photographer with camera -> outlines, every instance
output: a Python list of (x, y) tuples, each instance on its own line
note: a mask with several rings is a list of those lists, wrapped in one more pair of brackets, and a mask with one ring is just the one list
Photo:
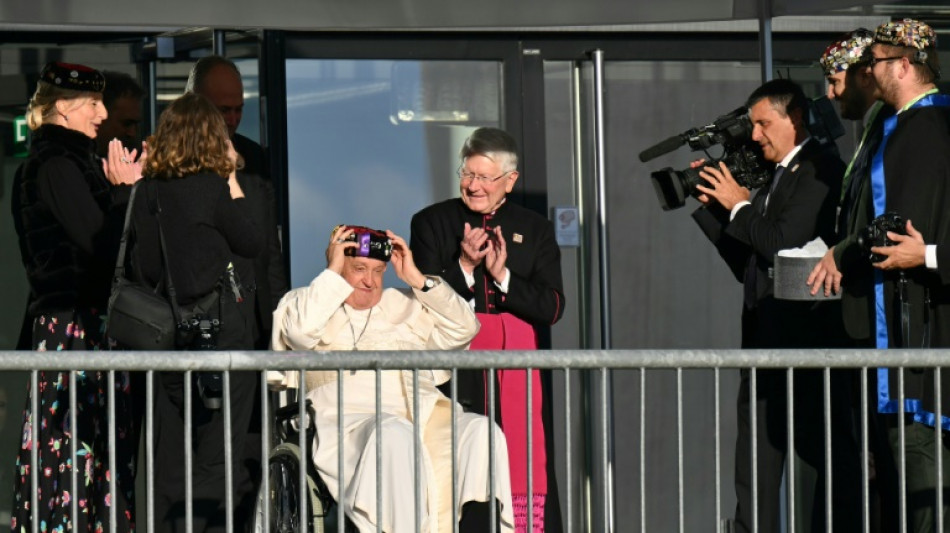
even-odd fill
[[(876, 83), (876, 96), (898, 111), (884, 122), (882, 143), (874, 154), (870, 182), (874, 221), (865, 234), (870, 243), (871, 262), (877, 270), (872, 288), (876, 313), (869, 329), (874, 332), (878, 348), (933, 348), (950, 346), (950, 166), (950, 96), (938, 93), (935, 85), (940, 75), (935, 30), (924, 22), (906, 19), (879, 25), (867, 53), (867, 70)], [(890, 443), (895, 457), (902, 458), (906, 474), (907, 520), (910, 531), (937, 531), (937, 478), (934, 421), (936, 389), (933, 369), (912, 369), (903, 373), (905, 420), (892, 416), (899, 413), (897, 371), (878, 369), (877, 412), (893, 415), (886, 418)], [(944, 491), (950, 476), (950, 438), (944, 432), (943, 443)], [(950, 402), (946, 393), (941, 397), (942, 428), (949, 426)], [(940, 382), (945, 391), (950, 384), (950, 373), (942, 372)], [(903, 424), (905, 432), (902, 446), (899, 426)], [(950, 516), (950, 510), (944, 502), (944, 517)]]
[[(225, 122), (219, 111), (203, 96), (191, 93), (172, 101), (161, 116), (156, 132), (149, 140), (150, 153), (146, 165), (146, 178), (131, 209), (135, 239), (131, 255), (133, 270), (149, 285), (166, 291), (171, 280), (179, 304), (187, 306), (199, 301), (213, 300), (206, 312), (179, 326), (178, 350), (253, 350), (252, 331), (241, 306), (246, 305), (232, 267), (234, 256), (254, 257), (262, 250), (264, 239), (248, 209), (236, 172), (241, 162), (230, 142)], [(216, 372), (195, 372), (196, 396), (192, 406), (193, 503), (194, 533), (224, 529), (226, 515), (223, 409), (215, 408), (223, 395), (221, 375)], [(186, 472), (182, 456), (185, 437), (184, 372), (161, 372), (157, 377), (155, 389), (155, 472), (155, 531), (185, 531), (186, 496)], [(233, 450), (243, 450), (249, 420), (254, 397), (254, 374), (250, 372), (230, 372), (230, 382), (232, 443)], [(241, 456), (236, 452), (229, 467), (239, 473)]]
[[(782, 249), (800, 247), (818, 237), (833, 243), (836, 205), (845, 164), (810, 137), (804, 123), (808, 102), (800, 86), (788, 80), (772, 80), (755, 89), (747, 103), (752, 126), (752, 139), (760, 145), (765, 160), (776, 165), (773, 181), (750, 200), (750, 191), (737, 183), (726, 163), (698, 170), (705, 183), (696, 186), (702, 206), (692, 215), (744, 286), (744, 303), (742, 313), (742, 348), (803, 348), (841, 346), (835, 324), (840, 323), (840, 312), (833, 302), (811, 302), (776, 300), (769, 272), (775, 254)], [(749, 370), (741, 370), (738, 406), (738, 436), (736, 446), (736, 531), (753, 531), (752, 493), (758, 493), (759, 532), (780, 531), (780, 490), (784, 461), (791, 456), (786, 448), (786, 380), (784, 371), (757, 371), (757, 488), (752, 483)], [(812, 530), (824, 532), (823, 491), (824, 471), (822, 393), (821, 371), (809, 370), (795, 372), (795, 446), (799, 456), (818, 470)], [(855, 457), (848, 457), (840, 443), (850, 441), (848, 412), (833, 398), (833, 446), (836, 455), (833, 461), (835, 478), (848, 477), (857, 470)], [(853, 528), (857, 500), (835, 485), (835, 531), (846, 531)], [(837, 382), (832, 385), (835, 396), (842, 394)]]

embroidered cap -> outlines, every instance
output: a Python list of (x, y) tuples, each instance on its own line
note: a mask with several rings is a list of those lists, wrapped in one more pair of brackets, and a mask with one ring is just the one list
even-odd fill
[(935, 48), (937, 44), (937, 37), (933, 28), (924, 22), (911, 19), (904, 19), (900, 21), (894, 21), (883, 24), (877, 28), (874, 37), (874, 42), (891, 45), (915, 48), (919, 50), (926, 48)]
[(40, 80), (70, 90), (102, 93), (105, 87), (105, 78), (101, 72), (83, 65), (60, 62), (49, 62), (43, 69)]
[(872, 43), (874, 38), (874, 33), (865, 28), (860, 28), (842, 36), (826, 48), (819, 60), (821, 66), (827, 76), (847, 70), (849, 66), (858, 63), (861, 59), (866, 47)]

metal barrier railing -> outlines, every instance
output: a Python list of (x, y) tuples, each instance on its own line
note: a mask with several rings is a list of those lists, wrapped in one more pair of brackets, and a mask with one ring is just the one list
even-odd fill
[[(639, 454), (640, 472), (640, 530), (646, 530), (645, 476), (646, 458), (644, 421), (647, 416), (644, 375), (648, 369), (676, 369), (677, 486), (679, 531), (684, 531), (683, 400), (682, 370), (687, 369), (714, 369), (715, 386), (715, 509), (720, 512), (720, 369), (750, 368), (750, 398), (757, 398), (756, 369), (786, 369), (787, 390), (794, 390), (795, 369), (823, 369), (823, 395), (825, 480), (825, 521), (830, 532), (833, 524), (831, 450), (831, 369), (860, 369), (861, 398), (868, 398), (867, 369), (881, 367), (899, 369), (898, 417), (904, 414), (903, 368), (936, 367), (936, 420), (940, 420), (940, 367), (950, 366), (950, 350), (601, 350), (439, 352), (435, 351), (328, 352), (146, 352), (46, 352), (0, 351), (0, 370), (31, 371), (31, 391), (37, 391), (37, 370), (69, 372), (70, 383), (75, 383), (77, 369), (109, 371), (109, 450), (115, 450), (114, 371), (146, 371), (146, 530), (156, 531), (153, 496), (154, 486), (154, 371), (185, 371), (185, 450), (190, 450), (192, 392), (190, 374), (195, 371), (224, 371), (224, 447), (226, 470), (226, 529), (232, 532), (233, 484), (231, 441), (229, 371), (273, 371), (299, 372), (299, 419), (303, 422), (308, 416), (302, 400), (307, 394), (303, 372), (313, 370), (336, 370), (339, 384), (344, 371), (370, 370), (376, 374), (376, 455), (377, 483), (381, 478), (381, 372), (388, 370), (413, 370), (413, 390), (418, 391), (419, 369), (452, 369), (453, 373), (459, 369), (551, 369), (565, 372), (563, 395), (566, 400), (564, 414), (565, 435), (551, 435), (556, 439), (563, 439), (568, 466), (566, 485), (572, 487), (572, 405), (571, 373), (590, 370), (602, 383), (610, 379), (611, 369), (640, 370)], [(603, 485), (584, 497), (585, 501), (576, 503), (568, 490), (565, 531), (575, 531), (574, 513), (580, 508), (585, 514), (579, 521), (581, 530), (590, 530), (590, 514), (613, 503), (590, 501), (591, 494), (610, 495), (615, 472), (590, 472), (603, 467), (595, 463), (583, 475)], [(868, 449), (868, 405), (861, 401), (860, 416), (861, 441), (862, 531), (870, 532)], [(423, 515), (420, 475), (419, 424), (414, 423), (414, 491), (417, 530)], [(907, 521), (904, 427), (899, 423), (900, 523), (903, 532)], [(795, 531), (795, 477), (789, 460), (787, 465), (788, 531)], [(186, 452), (186, 531), (192, 532), (192, 466), (190, 454)], [(263, 495), (270, 492), (266, 466), (272, 442), (267, 423), (262, 426)], [(300, 468), (298, 504), (300, 517), (307, 516), (307, 468)], [(38, 532), (38, 468), (31, 469), (33, 531)], [(794, 398), (788, 396), (788, 450), (794, 449)], [(494, 431), (489, 431), (491, 501), (494, 501), (495, 451)], [(457, 467), (453, 452), (452, 477), (453, 521), (457, 531)], [(936, 502), (943, 502), (942, 453), (937, 453)], [(751, 401), (753, 484), (756, 488), (755, 403)], [(339, 471), (343, 473), (343, 418), (338, 416)], [(33, 423), (32, 461), (38, 463), (39, 428)], [(264, 504), (260, 531), (269, 531), (271, 509)], [(452, 447), (457, 443), (456, 404), (452, 402)], [(272, 413), (268, 393), (260, 398), (262, 413)], [(495, 379), (489, 379), (488, 405), (495, 403)], [(415, 393), (412, 408), (414, 421), (419, 419), (419, 400)], [(307, 450), (306, 432), (299, 431), (298, 447)], [(109, 508), (111, 531), (116, 531), (115, 506)], [(942, 450), (942, 431), (935, 430), (936, 451)], [(937, 525), (943, 522), (943, 506), (936, 503)], [(587, 443), (599, 442), (607, 435), (586, 435)], [(377, 484), (377, 510), (382, 508), (382, 488)], [(337, 405), (343, 405), (344, 386), (338, 387)], [(70, 387), (70, 405), (76, 405), (76, 387)], [(40, 409), (35, 393), (31, 399), (32, 413)], [(70, 409), (70, 426), (76, 428), (75, 409)], [(527, 445), (530, 460), (532, 432), (529, 424)], [(109, 481), (110, 493), (116, 494), (115, 475)], [(77, 452), (74, 438), (70, 452), (76, 465)], [(78, 482), (75, 467), (71, 473), (74, 492)], [(337, 532), (344, 533), (344, 519), (337, 520)], [(491, 523), (496, 525), (496, 507), (491, 505)], [(115, 473), (115, 455), (110, 453), (110, 470)], [(78, 517), (75, 498), (71, 503), (72, 517)], [(295, 529), (307, 533), (306, 519)], [(494, 409), (489, 409), (490, 427), (494, 427)], [(457, 389), (453, 378), (450, 396), (457, 397)], [(261, 374), (261, 385), (266, 391), (267, 375)], [(753, 496), (753, 518), (759, 506)], [(606, 403), (609, 398), (588, 398)], [(530, 398), (531, 378), (526, 380)]]

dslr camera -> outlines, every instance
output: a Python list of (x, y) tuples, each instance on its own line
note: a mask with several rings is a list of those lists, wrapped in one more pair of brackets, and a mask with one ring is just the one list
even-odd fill
[(380, 260), (386, 262), (390, 260), (392, 252), (392, 243), (385, 232), (362, 226), (344, 225), (337, 226), (331, 231), (331, 235), (335, 233), (340, 226), (344, 226), (348, 229), (353, 230), (353, 233), (345, 240), (358, 243), (359, 246), (348, 248), (344, 251), (345, 256), (368, 257)]
[[(706, 150), (707, 160), (703, 166), (717, 167), (720, 161), (724, 162), (739, 185), (752, 189), (766, 184), (771, 178), (770, 166), (763, 159), (760, 145), (751, 139), (753, 127), (744, 106), (716, 119), (712, 124), (692, 129), (664, 141), (640, 153), (639, 157), (642, 162), (646, 162), (686, 144), (694, 151)], [(687, 196), (697, 196), (696, 186), (706, 182), (699, 174), (700, 168), (689, 168), (679, 171), (667, 167), (650, 174), (652, 182), (663, 211), (683, 207)], [(722, 157), (717, 158), (710, 155), (707, 149), (715, 145), (721, 145), (723, 149)]]
[[(191, 350), (201, 351), (216, 350), (218, 346), (217, 341), (220, 328), (220, 321), (216, 318), (201, 314), (179, 323), (178, 328), (180, 338), (185, 340), (184, 346)], [(195, 382), (201, 399), (206, 408), (213, 410), (221, 409), (223, 398), (223, 379), (220, 372), (213, 372), (204, 371), (195, 373)]]
[(887, 232), (892, 232), (902, 235), (906, 235), (906, 222), (897, 212), (887, 212), (872, 220), (857, 236), (857, 241), (858, 245), (868, 252), (871, 263), (881, 262), (887, 258), (880, 254), (871, 253), (870, 249), (873, 247), (880, 247), (891, 246), (897, 243), (887, 237)]

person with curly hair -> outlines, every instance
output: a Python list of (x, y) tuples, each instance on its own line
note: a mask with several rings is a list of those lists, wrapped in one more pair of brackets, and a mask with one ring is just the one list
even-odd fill
[[(240, 284), (231, 267), (234, 256), (253, 257), (260, 252), (264, 241), (253, 217), (247, 215), (244, 194), (235, 176), (242, 160), (233, 149), (222, 114), (204, 97), (190, 92), (173, 101), (161, 116), (156, 133), (147, 140), (150, 152), (145, 171), (145, 178), (131, 208), (135, 240), (131, 254), (133, 269), (146, 284), (166, 289), (166, 276), (170, 274), (179, 306), (188, 307), (218, 290), (218, 304), (210, 306), (209, 316), (219, 322), (214, 348), (222, 350), (253, 349), (252, 329), (244, 318)], [(182, 455), (185, 432), (184, 378), (181, 372), (164, 372), (155, 393), (156, 440), (155, 472), (155, 507), (157, 531), (185, 531), (185, 470)], [(222, 410), (196, 398), (192, 405), (193, 503), (194, 532), (223, 530), (226, 523), (225, 497), (224, 418)], [(247, 428), (253, 403), (254, 373), (230, 373), (231, 428)], [(234, 451), (244, 449), (245, 432), (235, 430), (230, 437)], [(197, 389), (204, 399), (205, 378), (219, 378), (218, 374), (196, 373)], [(239, 470), (241, 454), (235, 454), (229, 468)], [(164, 265), (162, 245), (170, 264)], [(199, 349), (185, 344), (181, 349)]]

